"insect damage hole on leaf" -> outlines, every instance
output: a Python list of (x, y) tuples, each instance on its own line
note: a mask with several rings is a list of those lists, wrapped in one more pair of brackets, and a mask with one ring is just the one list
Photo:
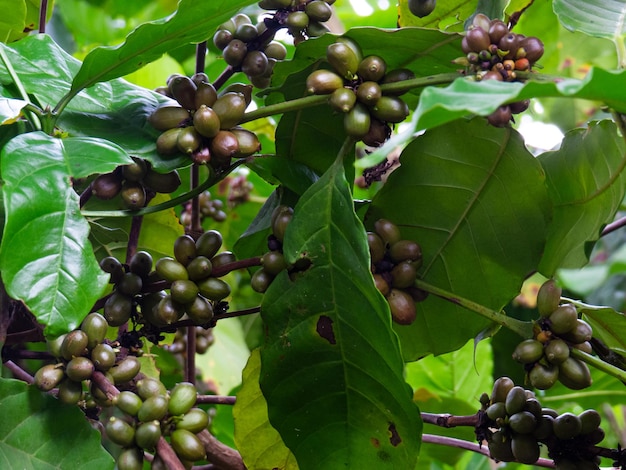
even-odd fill
[(333, 320), (329, 317), (325, 315), (321, 315), (318, 320), (316, 328), (317, 333), (331, 344), (334, 345), (336, 344), (336, 340), (333, 329)]
[(388, 428), (388, 429), (390, 433), (390, 443), (395, 447), (399, 445), (402, 441), (402, 440), (397, 431), (395, 424), (392, 422), (390, 422)]

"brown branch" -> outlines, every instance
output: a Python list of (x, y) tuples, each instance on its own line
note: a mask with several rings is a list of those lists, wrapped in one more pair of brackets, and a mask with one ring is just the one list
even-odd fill
[(23, 381), (29, 384), (34, 384), (34, 377), (29, 374), (24, 370), (12, 361), (7, 361), (2, 364), (9, 369), (15, 378)]
[(262, 265), (261, 264), (261, 257), (253, 257), (240, 260), (236, 261), (219, 266), (212, 271), (211, 276), (216, 277), (220, 277), (225, 275), (232, 271), (239, 269)]
[(167, 469), (174, 470), (186, 470), (184, 466), (170, 445), (162, 435), (158, 441), (156, 447), (156, 451), (165, 464)]
[(474, 427), (479, 424), (479, 418), (478, 414), (466, 416), (456, 416), (448, 414), (435, 414), (422, 412), (421, 416), (424, 423), (436, 425), (441, 427), (450, 428), (458, 426), (470, 426)]
[(217, 404), (234, 405), (236, 401), (236, 396), (229, 396), (207, 395), (198, 395), (196, 400), (196, 404)]
[(227, 446), (219, 441), (205, 429), (196, 435), (201, 441), (207, 453), (207, 459), (215, 465), (218, 469), (227, 470), (245, 470), (246, 468), (239, 452)]

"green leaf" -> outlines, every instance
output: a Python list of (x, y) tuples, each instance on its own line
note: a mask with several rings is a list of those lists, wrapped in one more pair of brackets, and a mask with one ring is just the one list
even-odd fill
[(2, 18), (0, 21), (0, 42), (6, 42), (11, 38), (19, 34), (23, 34), (23, 31), (26, 26), (25, 22), (26, 16), (26, 4), (25, 0), (0, 0), (0, 8), (3, 13)]
[(22, 114), (22, 109), (27, 105), (27, 101), (16, 99), (0, 98), (0, 125), (4, 125), (11, 124), (17, 121)]
[(101, 434), (91, 427), (78, 407), (62, 404), (51, 396), (43, 393), (34, 387), (19, 381), (0, 378), (0, 413), (3, 418), (0, 422), (0, 465), (3, 469), (12, 470), (34, 469), (38, 470), (71, 469), (113, 469), (115, 465), (113, 458), (100, 444)]
[(574, 31), (581, 31), (589, 35), (596, 37), (601, 37), (623, 42), (623, 39), (626, 34), (626, 25), (623, 18), (626, 17), (626, 4), (620, 0), (554, 0), (553, 4), (553, 8), (558, 17), (560, 22), (568, 29)]
[(412, 14), (408, 6), (408, 0), (400, 0), (398, 9), (399, 25), (403, 27), (410, 26), (418, 26), (427, 28), (440, 29), (451, 31), (464, 31), (464, 21), (470, 17), (475, 11), (479, 2), (478, 0), (437, 0), (435, 10), (427, 16), (420, 18)]
[[(521, 136), (513, 129), (498, 129), (487, 126), (480, 118), (469, 121), (460, 120), (429, 131), (417, 138), (404, 150), (400, 159), (401, 166), (391, 174), (386, 184), (374, 198), (366, 220), (371, 227), (378, 218), (389, 219), (400, 227), (403, 238), (417, 241), (422, 246), (423, 264), (418, 273), (424, 281), (497, 311), (517, 295), (525, 277), (536, 269), (543, 250), (550, 207), (541, 166), (524, 146)], [(411, 326), (397, 326), (406, 360), (415, 360), (429, 353), (439, 354), (457, 349), (490, 324), (483, 318), (450, 302), (432, 295), (418, 305), (417, 319)]]
[(308, 258), (313, 264), (290, 279), (286, 271), (276, 277), (264, 297), (261, 314), (266, 328), (266, 341), (261, 350), (261, 388), (268, 404), (270, 421), (293, 453), (301, 469), (336, 468), (414, 468), (420, 445), (421, 420), (403, 378), (403, 363), (397, 340), (392, 331), (389, 310), (383, 297), (375, 288), (369, 269), (369, 257), (363, 227), (354, 213), (352, 200), (344, 174), (343, 161), (339, 158), (329, 169), (300, 199), (285, 237), (284, 252), (290, 264), (301, 258)]
[(1, 156), (4, 200), (6, 219), (0, 254), (0, 264), (4, 283), (10, 296), (24, 302), (42, 324), (46, 325), (45, 335), (57, 336), (77, 327), (104, 290), (108, 277), (100, 269), (88, 240), (89, 228), (87, 221), (80, 215), (78, 196), (71, 186), (70, 179), (84, 177), (95, 172), (110, 171), (118, 165), (129, 163), (130, 159), (122, 149), (110, 143), (91, 138), (54, 138), (40, 132), (17, 135), (2, 150)]
[(235, 423), (235, 442), (248, 469), (269, 469), (278, 468), (282, 470), (297, 470), (298, 466), (293, 455), (283, 442), (279, 433), (271, 426), (268, 416), (267, 406), (259, 385), (261, 362), (259, 350), (254, 349), (243, 372), (243, 384), (237, 395), (237, 401), (233, 408), (233, 415)]
[(576, 129), (567, 133), (559, 150), (542, 154), (538, 159), (545, 171), (549, 195), (554, 207), (553, 219), (550, 225), (545, 252), (540, 265), (540, 271), (549, 278), (558, 267), (577, 268), (587, 263), (590, 250), (593, 244), (597, 240), (604, 225), (612, 220), (625, 195), (626, 176), (623, 171), (626, 164), (626, 146), (622, 138), (617, 134), (615, 124), (611, 121), (605, 120), (591, 123), (587, 129)]
[[(473, 342), (469, 341), (459, 350), (435, 357), (430, 356), (406, 365), (406, 380), (414, 389), (414, 400), (422, 410), (426, 410), (430, 413), (448, 413), (454, 415), (474, 415), (480, 407), (478, 399), (483, 392), (490, 392), (493, 384), (492, 371), (493, 367), (492, 350), (489, 342), (483, 341), (477, 347), (475, 358)], [(420, 461), (428, 457), (451, 464), (461, 458), (465, 451), (444, 446), (423, 444)], [(437, 428), (437, 434), (470, 441), (475, 441), (474, 429), (461, 426), (454, 428)]]
[(584, 315), (583, 319), (587, 321), (592, 327), (593, 331), (593, 336), (602, 340), (607, 347), (622, 354), (626, 353), (626, 316), (622, 313), (608, 307), (590, 305), (576, 301), (574, 303), (578, 311)]
[[(189, 160), (186, 156), (162, 157), (156, 153), (156, 139), (160, 133), (146, 123), (147, 118), (159, 104), (170, 100), (161, 95), (119, 79), (106, 83), (102, 83), (81, 92), (74, 97), (58, 118), (56, 125), (64, 132), (71, 136), (84, 136), (104, 138), (119, 145), (134, 156), (150, 160), (155, 168), (160, 171), (167, 171), (189, 164)], [(79, 70), (80, 62), (65, 52), (47, 35), (33, 35), (21, 40), (9, 47), (1, 44), (27, 92), (44, 108), (48, 107), (53, 108), (68, 93), (73, 76)], [(9, 85), (12, 81), (5, 67), (0, 62), (0, 83)]]
[(416, 112), (415, 131), (432, 128), (462, 117), (470, 113), (485, 116), (489, 115), (502, 104), (537, 97), (569, 97), (600, 101), (619, 111), (626, 111), (626, 88), (622, 86), (626, 78), (626, 71), (612, 72), (593, 67), (583, 80), (571, 79), (564, 79), (557, 82), (531, 80), (524, 83), (518, 82), (502, 82), (491, 80), (477, 82), (470, 78), (459, 78), (446, 88), (428, 87), (422, 92)]
[(182, 45), (201, 42), (212, 36), (217, 26), (228, 19), (243, 7), (255, 2), (251, 0), (226, 0), (206, 2), (200, 2), (193, 0), (180, 0), (177, 12), (167, 18), (143, 24), (130, 33), (123, 44), (113, 47), (100, 47), (93, 50), (86, 56), (83, 65), (73, 81), (71, 92), (75, 93), (96, 83), (106, 81), (126, 75), (159, 58), (165, 53)]

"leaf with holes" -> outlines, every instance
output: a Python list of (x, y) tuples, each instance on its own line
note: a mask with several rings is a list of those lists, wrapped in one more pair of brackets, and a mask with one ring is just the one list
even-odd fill
[(79, 197), (72, 187), (70, 179), (84, 177), (94, 173), (110, 171), (118, 165), (133, 162), (122, 149), (108, 142), (91, 138), (76, 138), (58, 139), (39, 132), (18, 135), (2, 149), (1, 158), (6, 221), (0, 251), (0, 263), (3, 281), (10, 296), (23, 301), (42, 324), (46, 325), (45, 335), (57, 336), (77, 327), (106, 287), (108, 277), (100, 269), (88, 240), (89, 225), (79, 212)]
[(237, 400), (232, 411), (235, 424), (235, 442), (248, 469), (268, 469), (279, 468), (285, 470), (297, 470), (298, 466), (293, 455), (283, 442), (280, 435), (271, 425), (268, 418), (267, 405), (259, 387), (259, 380), (261, 368), (260, 350), (254, 349), (251, 354), (242, 375), (242, 386), (237, 395)]
[(102, 470), (113, 469), (115, 465), (113, 458), (100, 444), (101, 436), (86, 420), (83, 412), (76, 406), (64, 405), (49, 395), (43, 393), (36, 388), (19, 381), (0, 378), (0, 414), (3, 418), (0, 422), (0, 467), (7, 470), (37, 469), (42, 470), (66, 469), (70, 468), (80, 470), (97, 469)]
[(554, 218), (550, 226), (546, 248), (540, 267), (540, 272), (549, 277), (560, 267), (571, 268), (578, 268), (587, 263), (590, 251), (597, 240), (604, 225), (610, 222), (619, 208), (624, 197), (626, 184), (626, 174), (623, 170), (626, 165), (626, 147), (623, 139), (617, 133), (615, 124), (610, 120), (590, 123), (587, 129), (576, 129), (567, 133), (559, 150), (542, 154), (538, 159), (546, 171), (548, 191), (554, 206)]
[(397, 339), (391, 328), (391, 320), (387, 304), (375, 287), (369, 269), (369, 257), (364, 229), (354, 212), (352, 199), (345, 176), (342, 159), (338, 159), (320, 179), (304, 194), (295, 208), (295, 214), (285, 236), (284, 253), (291, 264), (302, 258), (312, 262), (308, 269), (293, 274), (292, 280), (285, 271), (276, 278), (264, 296), (261, 313), (266, 329), (265, 343), (261, 350), (261, 388), (268, 404), (270, 423), (278, 430), (286, 445), (295, 455), (300, 469), (339, 468), (414, 468), (420, 445), (421, 425), (418, 409), (412, 402), (410, 390), (403, 378), (403, 363)]
[[(429, 131), (414, 140), (401, 154), (401, 166), (390, 175), (387, 183), (375, 197), (367, 215), (366, 226), (373, 226), (375, 219), (386, 218), (399, 225), (403, 237), (417, 242), (422, 246), (423, 264), (418, 274), (426, 282), (498, 311), (517, 294), (525, 277), (537, 268), (543, 250), (550, 209), (542, 167), (526, 149), (520, 135), (513, 128), (497, 129), (486, 125), (482, 119), (456, 121)], [(418, 305), (417, 319), (411, 326), (397, 326), (406, 360), (415, 360), (429, 353), (439, 354), (457, 349), (490, 324), (481, 317), (441, 298), (430, 296)]]

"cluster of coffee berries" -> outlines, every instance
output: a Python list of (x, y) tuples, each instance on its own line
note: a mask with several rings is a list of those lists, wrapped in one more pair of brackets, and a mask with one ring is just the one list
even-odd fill
[(387, 64), (381, 56), (371, 55), (363, 58), (360, 46), (349, 38), (341, 37), (335, 42), (327, 47), (326, 58), (333, 70), (321, 69), (315, 70), (307, 77), (306, 86), (309, 94), (329, 95), (329, 104), (335, 110), (344, 114), (344, 129), (349, 136), (363, 141), (366, 145), (377, 147), (381, 145), (389, 138), (391, 131), (389, 124), (399, 123), (408, 117), (409, 109), (406, 103), (394, 93), (383, 94), (381, 85), (415, 78), (413, 72), (407, 69), (397, 69), (387, 72)]
[[(216, 222), (222, 222), (226, 220), (227, 214), (224, 210), (224, 202), (220, 199), (212, 199), (210, 191), (208, 190), (201, 193), (198, 198), (201, 223), (207, 218), (209, 218)], [(184, 227), (188, 228), (191, 226), (192, 218), (192, 207), (191, 202), (187, 202), (184, 206), (180, 216), (180, 222)]]
[(260, 293), (264, 293), (276, 276), (282, 271), (289, 268), (282, 251), (282, 245), (286, 229), (293, 218), (293, 208), (283, 205), (279, 205), (273, 210), (271, 218), (271, 227), (272, 233), (268, 238), (268, 250), (261, 258), (261, 268), (254, 272), (251, 279), (251, 286), (253, 290)]
[[(206, 453), (202, 443), (196, 434), (206, 429), (209, 423), (209, 416), (203, 409), (194, 406), (198, 395), (195, 386), (188, 382), (177, 383), (169, 393), (164, 385), (157, 379), (145, 377), (136, 382), (134, 391), (122, 391), (111, 401), (123, 416), (112, 416), (105, 425), (106, 436), (114, 443), (124, 447), (117, 460), (117, 469), (143, 469), (144, 451), (154, 452), (160, 437), (167, 438), (179, 459), (184, 462), (194, 462), (205, 459)], [(151, 468), (165, 468), (162, 460), (152, 464)], [(154, 460), (161, 459), (156, 455)]]
[(282, 43), (272, 40), (276, 30), (269, 30), (265, 22), (254, 25), (246, 14), (240, 13), (219, 26), (213, 38), (213, 43), (222, 53), (224, 61), (235, 71), (240, 71), (244, 73), (253, 85), (259, 88), (265, 88), (269, 86), (274, 66), (277, 62), (286, 59), (287, 49)]
[(422, 263), (422, 254), (420, 245), (413, 241), (401, 239), (400, 229), (387, 219), (378, 219), (374, 225), (374, 232), (367, 232), (367, 237), (371, 261), (371, 269), (376, 287), (385, 297), (389, 305), (392, 317), (395, 322), (402, 325), (412, 324), (416, 317), (416, 308), (415, 303), (425, 299), (425, 292), (414, 286), (418, 270)]
[[(206, 329), (200, 326), (195, 326), (195, 349), (197, 354), (203, 354), (207, 352), (209, 348), (215, 341), (212, 329)], [(172, 354), (180, 354), (186, 351), (187, 345), (187, 328), (178, 328), (176, 331), (175, 337), (171, 345), (165, 345), (164, 348)]]
[[(491, 20), (483, 14), (477, 14), (473, 19), (472, 25), (462, 40), (462, 50), (467, 55), (458, 62), (466, 64), (471, 72), (476, 73), (476, 79), (483, 80), (514, 81), (518, 79), (517, 72), (522, 71), (530, 71), (535, 63), (543, 55), (544, 49), (543, 43), (537, 37), (527, 37), (521, 34), (513, 33), (505, 23), (498, 19)], [(525, 111), (529, 105), (529, 101), (525, 100), (500, 107), (488, 117), (490, 124), (499, 127), (506, 126), (512, 119), (512, 115)]]
[(274, 25), (278, 28), (286, 27), (288, 31), (294, 38), (295, 45), (307, 38), (319, 37), (330, 30), (323, 24), (331, 18), (332, 14), (332, 10), (331, 5), (335, 3), (335, 0), (261, 0), (258, 4), (260, 8), (267, 10), (277, 10), (273, 17), (265, 22)]
[(510, 462), (518, 462), (530, 465), (535, 463), (540, 458), (540, 443), (548, 448), (548, 454), (555, 462), (557, 469), (598, 469), (600, 460), (591, 448), (603, 440), (605, 433), (600, 427), (601, 417), (595, 410), (587, 410), (577, 415), (568, 412), (560, 414), (550, 408), (544, 408), (532, 392), (514, 384), (509, 377), (501, 377), (495, 381), (491, 396), (485, 394), (481, 397), (482, 409), (488, 418), (487, 428), (485, 432), (491, 457), (497, 461)]
[(427, 16), (433, 12), (436, 7), (436, 0), (408, 0), (408, 6), (411, 13), (416, 16), (420, 18)]
[(91, 182), (91, 190), (93, 195), (102, 200), (108, 200), (120, 195), (125, 207), (132, 210), (136, 210), (145, 206), (149, 200), (156, 193), (170, 193), (174, 191), (180, 186), (181, 182), (179, 175), (175, 170), (165, 174), (159, 173), (153, 170), (150, 163), (142, 159), (133, 158), (134, 163), (118, 167), (112, 172), (101, 174)]
[(105, 394), (90, 381), (95, 371), (99, 371), (107, 375), (111, 383), (125, 383), (133, 379), (140, 369), (139, 360), (134, 355), (120, 354), (119, 344), (113, 343), (105, 339), (108, 326), (106, 319), (98, 313), (94, 312), (89, 314), (83, 321), (79, 328), (48, 342), (50, 353), (57, 359), (58, 363), (45, 365), (38, 370), (34, 377), (34, 383), (40, 390), (49, 391), (58, 386), (58, 399), (64, 403), (73, 404), (84, 402), (86, 407), (88, 401), (94, 400), (95, 404), (108, 405), (108, 399)]
[(169, 104), (156, 108), (147, 121), (156, 129), (162, 132), (156, 141), (157, 152), (162, 155), (186, 154), (197, 164), (208, 164), (214, 168), (220, 170), (228, 167), (233, 158), (243, 158), (260, 151), (260, 143), (255, 133), (238, 126), (251, 100), (251, 86), (240, 84), (231, 85), (218, 95), (213, 85), (209, 83), (206, 74), (200, 72), (191, 78), (181, 75), (173, 75), (168, 78), (167, 88), (161, 92), (176, 100), (178, 105)]
[(513, 359), (525, 365), (528, 382), (535, 388), (544, 390), (553, 386), (557, 380), (567, 387), (576, 390), (587, 388), (591, 385), (592, 380), (587, 364), (569, 355), (572, 347), (588, 353), (592, 352), (590, 341), (593, 332), (591, 326), (583, 320), (578, 318), (578, 313), (574, 305), (568, 303), (560, 305), (561, 290), (553, 280), (547, 280), (538, 291), (537, 306), (541, 318), (535, 322), (535, 338), (525, 340), (518, 344), (513, 353)]

